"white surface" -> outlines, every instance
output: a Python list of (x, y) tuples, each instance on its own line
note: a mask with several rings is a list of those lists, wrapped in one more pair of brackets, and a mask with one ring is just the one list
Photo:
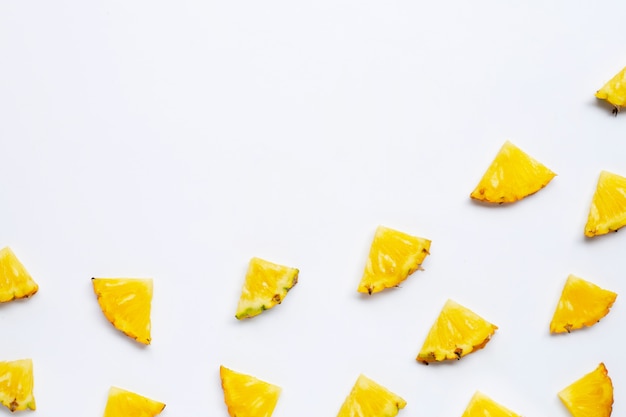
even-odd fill
[[(626, 236), (619, 233), (586, 242), (582, 231), (598, 174), (603, 169), (626, 175), (626, 113), (612, 118), (609, 108), (596, 103), (593, 93), (626, 64), (623, 34), (624, 1), (591, 2), (444, 2), (319, 0), (311, 3), (281, 0), (248, 1), (6, 1), (0, 3), (0, 245), (10, 245), (38, 282), (41, 291), (29, 301), (0, 306), (1, 359), (34, 358), (38, 416), (101, 416), (109, 385), (117, 385), (168, 403), (163, 416), (227, 416), (218, 375), (220, 363), (284, 387), (274, 417), (335, 415), (359, 373), (364, 373), (409, 401), (401, 416), (460, 416), (474, 391), (481, 390), (524, 416), (568, 416), (555, 393), (604, 361), (615, 384), (614, 416), (626, 413), (626, 366), (623, 361)], [(467, 197), (502, 143), (508, 138), (559, 174), (545, 190), (513, 206), (489, 208), (473, 204)], [(433, 240), (431, 257), (400, 289), (362, 298), (356, 291), (374, 230), (379, 223)], [(446, 366), (422, 366), (414, 358), (446, 298), (454, 298), (500, 327), (485, 349)], [(112, 328), (101, 314), (91, 287), (91, 276), (154, 277), (153, 344), (144, 349)], [(547, 327), (565, 279), (571, 272), (621, 294), (610, 314), (595, 327), (561, 337), (550, 337)], [(300, 281), (280, 307), (241, 323), (233, 317), (248, 260), (254, 255), (301, 269)]]

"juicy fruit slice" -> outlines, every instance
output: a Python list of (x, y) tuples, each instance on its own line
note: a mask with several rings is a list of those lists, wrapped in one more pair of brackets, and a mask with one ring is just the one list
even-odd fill
[(476, 187), (469, 196), (482, 202), (501, 204), (515, 202), (535, 193), (545, 187), (556, 175), (555, 173), (510, 142), (506, 141)]
[(374, 381), (363, 375), (360, 375), (338, 413), (337, 417), (367, 417), (371, 416), (382, 417), (389, 417), (396, 416), (400, 409), (404, 408), (407, 404), (405, 400)]
[(256, 257), (250, 260), (248, 269), (235, 315), (237, 319), (242, 319), (256, 316), (282, 302), (289, 291), (297, 283), (299, 271), (298, 269), (272, 263)]
[(281, 388), (277, 386), (258, 379), (252, 376), (233, 371), (223, 366), (220, 366), (220, 374), (222, 386), (224, 394), (224, 399), (228, 412), (231, 417), (271, 417), (281, 393)]
[(16, 299), (26, 298), (35, 294), (38, 290), (38, 284), (33, 280), (31, 276), (9, 247), (6, 247), (0, 250), (0, 302), (7, 302)]
[(420, 267), (430, 250), (431, 241), (427, 239), (409, 235), (402, 232), (381, 226), (378, 226), (370, 250), (365, 270), (358, 288), (358, 292), (372, 294), (388, 288), (397, 286)]
[(550, 324), (550, 333), (568, 333), (572, 330), (580, 329), (584, 326), (592, 326), (609, 313), (609, 310), (616, 300), (617, 294), (609, 290), (603, 289), (596, 285), (583, 279), (570, 275), (567, 280), (564, 287), (554, 315)]
[(36, 410), (36, 405), (33, 394), (34, 382), (32, 359), (20, 359), (22, 360), (0, 362), (0, 402), (13, 412), (27, 409)]
[(594, 195), (593, 196), (587, 222), (585, 228), (585, 236), (590, 237), (606, 234), (610, 232), (615, 232), (626, 224), (626, 178), (616, 174), (605, 171), (602, 171), (599, 177)]
[(467, 308), (449, 299), (441, 311), (438, 318), (431, 328), (417, 357), (418, 362), (425, 364), (447, 360), (457, 359), (484, 347), (498, 328)]
[(593, 371), (587, 374), (558, 393), (559, 397), (573, 417), (608, 417), (612, 414), (613, 396), (613, 386), (607, 370), (604, 364), (600, 363), (598, 367)]
[(150, 318), (153, 289), (153, 279), (117, 278), (92, 278), (93, 287), (99, 304), (106, 318), (120, 331), (141, 343), (148, 345), (151, 341), (151, 322)]
[(493, 400), (486, 395), (480, 392), (476, 392), (470, 401), (462, 416), (463, 417), (520, 417), (519, 415)]
[(596, 92), (595, 96), (599, 99), (605, 100), (615, 107), (612, 113), (616, 114), (620, 109), (622, 107), (626, 105), (626, 66), (600, 89)]
[(132, 392), (116, 387), (111, 387), (109, 391), (108, 398), (104, 414), (104, 417), (121, 417), (125, 416), (142, 417), (153, 417), (161, 413), (166, 406), (164, 403), (153, 400)]

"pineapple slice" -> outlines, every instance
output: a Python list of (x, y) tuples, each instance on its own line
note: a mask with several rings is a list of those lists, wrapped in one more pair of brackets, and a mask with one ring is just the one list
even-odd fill
[(427, 365), (431, 362), (438, 362), (446, 360), (458, 359), (474, 351), (484, 347), (498, 328), (465, 307), (451, 300), (447, 300), (436, 321), (431, 328), (416, 359), (419, 362)]
[(277, 386), (258, 379), (252, 376), (233, 371), (223, 366), (220, 366), (220, 372), (221, 382), (224, 394), (224, 399), (228, 412), (231, 417), (270, 417), (273, 413), (281, 393), (281, 388)]
[(608, 417), (612, 414), (613, 396), (613, 386), (607, 370), (604, 364), (600, 363), (598, 367), (593, 371), (587, 374), (558, 393), (559, 397), (573, 417)]
[(599, 99), (605, 100), (614, 106), (613, 114), (617, 114), (622, 106), (626, 106), (626, 66), (600, 89), (596, 92), (595, 96)]
[(368, 417), (372, 416), (381, 417), (392, 417), (397, 415), (400, 409), (403, 409), (407, 403), (404, 399), (393, 393), (377, 383), (363, 375), (360, 375), (354, 385), (350, 393), (344, 402), (337, 416), (338, 417)]
[(592, 283), (570, 274), (567, 280), (564, 287), (554, 315), (550, 324), (550, 333), (568, 333), (572, 330), (580, 329), (584, 326), (592, 326), (602, 318), (607, 315), (617, 296), (614, 292), (604, 289)]
[(7, 302), (16, 299), (26, 298), (35, 294), (38, 290), (38, 284), (33, 280), (31, 276), (9, 247), (6, 247), (0, 250), (0, 302)]
[(599, 177), (594, 195), (593, 196), (587, 222), (585, 228), (585, 236), (590, 237), (606, 234), (609, 232), (615, 232), (626, 224), (626, 178), (616, 174), (605, 171), (602, 171)]
[(151, 343), (151, 322), (150, 318), (153, 289), (153, 279), (117, 278), (92, 278), (93, 287), (99, 304), (106, 318), (120, 331), (141, 343), (147, 345)]
[(33, 365), (31, 359), (20, 359), (22, 360), (0, 362), (0, 403), (9, 408), (11, 412), (24, 410), (28, 409), (32, 410), (36, 409), (35, 399), (33, 395), (34, 380), (33, 373)]
[(297, 284), (299, 271), (298, 269), (272, 263), (262, 259), (254, 257), (250, 260), (244, 283), (235, 316), (239, 320), (256, 316), (282, 302), (291, 288)]
[(109, 391), (106, 407), (104, 413), (104, 417), (121, 417), (125, 416), (142, 417), (153, 417), (161, 413), (166, 405), (162, 403), (123, 389), (116, 387), (111, 387)]
[(477, 391), (473, 396), (463, 414), (462, 417), (520, 417), (520, 416), (502, 405), (494, 401), (486, 395)]
[(515, 202), (537, 192), (548, 184), (556, 175), (555, 173), (514, 145), (510, 141), (506, 141), (476, 187), (470, 195), (471, 198), (484, 202), (501, 204)]
[(361, 293), (373, 294), (388, 288), (397, 286), (420, 267), (429, 252), (431, 241), (425, 238), (415, 237), (393, 229), (379, 226), (376, 231), (370, 250), (365, 270), (357, 290)]

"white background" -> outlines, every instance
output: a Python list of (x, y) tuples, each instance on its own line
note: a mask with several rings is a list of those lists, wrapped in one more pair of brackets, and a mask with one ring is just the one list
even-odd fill
[[(163, 416), (227, 416), (218, 374), (220, 364), (279, 385), (284, 390), (273, 416), (334, 416), (361, 372), (408, 400), (401, 416), (460, 416), (475, 389), (525, 416), (568, 416), (556, 393), (604, 361), (615, 384), (614, 416), (626, 413), (626, 365), (623, 360), (626, 283), (626, 236), (619, 233), (586, 241), (582, 231), (599, 172), (604, 169), (626, 175), (626, 113), (615, 116), (593, 97), (596, 90), (626, 65), (623, 1), (492, 1), (324, 0), (151, 1), (4, 0), (0, 8), (0, 246), (10, 245), (41, 287), (32, 299), (0, 306), (0, 360), (34, 359), (38, 416), (101, 416), (112, 384), (167, 403)], [(470, 202), (469, 194), (503, 142), (508, 139), (559, 174), (543, 191), (511, 206), (490, 208)], [(380, 224), (433, 240), (430, 257), (400, 288), (364, 298), (356, 292), (374, 230)], [(447, 365), (423, 366), (414, 360), (427, 332), (447, 298), (457, 300), (500, 327), (486, 348)], [(154, 277), (153, 344), (145, 348), (119, 333), (103, 317), (91, 288), (91, 277)], [(621, 294), (610, 314), (595, 327), (563, 336), (549, 336), (548, 326), (565, 279), (571, 272)], [(239, 322), (233, 317), (249, 258), (255, 256), (300, 269), (300, 281), (281, 305), (251, 320)]]

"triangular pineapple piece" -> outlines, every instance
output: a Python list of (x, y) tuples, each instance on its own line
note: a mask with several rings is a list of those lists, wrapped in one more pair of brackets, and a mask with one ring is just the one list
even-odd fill
[(220, 374), (222, 386), (224, 394), (224, 399), (228, 412), (231, 417), (270, 417), (275, 408), (281, 393), (281, 388), (277, 386), (258, 379), (252, 376), (233, 371), (223, 366), (220, 366)]
[(418, 362), (425, 364), (447, 360), (458, 359), (485, 346), (498, 327), (485, 320), (469, 309), (449, 299), (442, 309), (436, 321), (431, 328), (417, 357)]
[(250, 318), (256, 316), (282, 302), (291, 288), (297, 283), (299, 271), (298, 269), (280, 265), (255, 257), (250, 260), (249, 265), (235, 315), (237, 319)]
[(141, 343), (148, 345), (151, 341), (151, 303), (153, 292), (153, 279), (119, 278), (92, 278), (93, 287), (99, 304), (106, 318), (120, 331)]
[(609, 232), (615, 232), (626, 224), (626, 178), (616, 174), (605, 171), (602, 171), (599, 177), (594, 195), (593, 196), (587, 222), (585, 228), (585, 236), (590, 237), (606, 234)]
[(404, 399), (393, 393), (381, 385), (361, 374), (343, 404), (337, 416), (338, 417), (392, 417), (397, 415), (400, 409), (403, 409), (407, 403)]
[(617, 294), (609, 290), (603, 289), (596, 285), (583, 279), (570, 275), (567, 280), (564, 287), (554, 315), (550, 324), (550, 333), (563, 333), (582, 328), (584, 326), (592, 326), (609, 313), (609, 310), (616, 300)]
[(358, 292), (372, 294), (388, 288), (397, 286), (420, 267), (429, 252), (431, 241), (427, 239), (413, 236), (380, 225), (376, 231), (370, 250), (365, 270), (358, 287)]
[(35, 294), (38, 290), (38, 286), (31, 276), (9, 247), (6, 247), (0, 250), (0, 302), (7, 302), (16, 299), (26, 298)]
[(608, 417), (612, 414), (613, 396), (613, 385), (606, 368), (604, 364), (600, 363), (598, 367), (593, 371), (587, 374), (558, 393), (558, 395), (573, 417)]
[(600, 89), (596, 92), (595, 96), (599, 99), (605, 100), (614, 106), (613, 114), (617, 114), (621, 107), (626, 106), (626, 66)]
[(35, 400), (33, 395), (34, 381), (32, 359), (20, 359), (22, 360), (0, 362), (0, 403), (10, 409), (12, 412), (26, 409), (35, 410), (36, 406)]
[(520, 416), (502, 405), (496, 402), (483, 393), (477, 391), (473, 396), (463, 414), (462, 417), (520, 417)]
[(515, 202), (535, 193), (543, 188), (554, 178), (556, 174), (539, 162), (531, 157), (509, 141), (506, 141), (476, 187), (470, 195), (474, 199), (489, 203), (495, 203), (499, 204)]
[(111, 387), (109, 391), (108, 398), (104, 414), (104, 417), (122, 417), (126, 416), (139, 417), (153, 417), (161, 413), (166, 406), (164, 403), (153, 400), (129, 391), (116, 387)]

